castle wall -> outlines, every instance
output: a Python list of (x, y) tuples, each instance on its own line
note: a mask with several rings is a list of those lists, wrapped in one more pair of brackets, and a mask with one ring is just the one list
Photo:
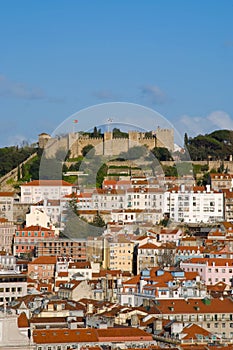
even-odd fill
[(151, 150), (155, 147), (165, 147), (170, 150), (174, 150), (174, 131), (170, 129), (158, 129), (156, 132), (156, 137), (150, 138), (145, 138), (145, 133), (134, 131), (128, 131), (129, 138), (113, 138), (112, 132), (105, 132), (104, 137), (96, 138), (89, 137), (89, 135), (79, 135), (79, 133), (71, 133), (67, 135), (57, 138), (51, 138), (47, 143), (45, 150), (46, 157), (50, 158), (55, 156), (58, 149), (64, 149), (67, 153), (69, 149), (70, 151), (72, 159), (82, 155), (82, 149), (86, 146), (90, 144), (94, 146), (96, 155), (104, 155), (117, 156), (123, 152), (128, 152), (129, 148), (139, 145), (148, 147), (149, 150)]
[(172, 152), (174, 151), (174, 130), (172, 129), (163, 129), (159, 128), (156, 130), (157, 146), (158, 147), (165, 147)]

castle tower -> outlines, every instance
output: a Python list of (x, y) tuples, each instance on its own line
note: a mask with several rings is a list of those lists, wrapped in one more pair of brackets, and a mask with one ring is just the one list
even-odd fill
[(163, 129), (159, 127), (158, 127), (156, 131), (157, 147), (164, 147), (166, 148), (171, 152), (175, 151), (174, 150), (174, 130), (172, 129)]
[(39, 133), (38, 144), (39, 148), (44, 149), (47, 143), (51, 138), (51, 136), (49, 134), (45, 133), (41, 133), (40, 135)]

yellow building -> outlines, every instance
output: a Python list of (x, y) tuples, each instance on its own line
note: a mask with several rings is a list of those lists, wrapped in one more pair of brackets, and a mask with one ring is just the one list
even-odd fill
[(106, 249), (106, 265), (107, 265), (109, 269), (119, 270), (125, 271), (132, 272), (133, 268), (133, 259), (134, 243), (132, 242), (128, 239), (124, 237), (114, 237), (114, 239), (110, 240), (107, 241), (108, 249)]

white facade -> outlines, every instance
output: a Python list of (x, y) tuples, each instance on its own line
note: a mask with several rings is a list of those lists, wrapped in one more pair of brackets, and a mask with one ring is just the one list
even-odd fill
[(1, 251), (5, 251), (6, 253), (10, 254), (12, 250), (12, 242), (16, 229), (16, 227), (12, 221), (10, 223), (7, 219), (3, 218), (5, 219), (0, 218), (0, 249)]
[(202, 222), (206, 223), (211, 222), (222, 221), (224, 218), (224, 198), (222, 192), (211, 191), (208, 187), (207, 190), (201, 189), (194, 190), (188, 191), (181, 187), (179, 191), (173, 190), (167, 191), (165, 194), (165, 201), (164, 212), (170, 214), (171, 221), (180, 222), (191, 222), (193, 223)]
[(5, 218), (10, 221), (13, 221), (13, 207), (14, 199), (15, 195), (14, 192), (0, 192), (0, 216), (1, 218)]
[(64, 181), (54, 180), (34, 180), (34, 181), (21, 185), (21, 202), (24, 203), (35, 203), (39, 202), (44, 199), (57, 200), (61, 199), (63, 197), (72, 193), (72, 184), (68, 183)]
[(92, 205), (93, 209), (101, 210), (105, 210), (122, 209), (126, 207), (125, 200), (125, 191), (123, 190), (95, 190), (92, 195)]
[(27, 276), (20, 273), (20, 272), (13, 270), (3, 270), (5, 271), (0, 271), (0, 304), (4, 304), (4, 302), (10, 302), (15, 299), (27, 295)]
[(127, 190), (127, 207), (133, 209), (140, 209), (144, 210), (151, 209), (160, 209), (164, 207), (164, 191), (153, 188), (133, 188)]
[(30, 213), (26, 214), (26, 227), (33, 226), (39, 226), (48, 228), (51, 226), (51, 222), (50, 218), (45, 212), (43, 208), (44, 207), (31, 206), (30, 209)]

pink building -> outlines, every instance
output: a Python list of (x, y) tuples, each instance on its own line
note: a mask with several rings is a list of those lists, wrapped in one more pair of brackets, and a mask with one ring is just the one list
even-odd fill
[(158, 241), (164, 243), (171, 242), (175, 242), (177, 245), (180, 238), (181, 238), (182, 232), (182, 231), (178, 229), (170, 230), (172, 229), (168, 229), (164, 228), (166, 229), (161, 229), (160, 233), (158, 235)]
[(230, 286), (232, 285), (233, 271), (233, 259), (213, 258), (192, 258), (192, 259), (180, 263), (180, 267), (187, 272), (197, 272), (201, 276), (201, 280), (205, 281), (205, 285), (213, 285), (221, 281), (225, 283)]
[(45, 241), (48, 239), (55, 238), (55, 231), (51, 229), (42, 227), (40, 226), (30, 226), (28, 227), (23, 228), (25, 229), (16, 230), (13, 249), (15, 255), (19, 256), (25, 254), (31, 254), (35, 255), (35, 250), (39, 241)]

